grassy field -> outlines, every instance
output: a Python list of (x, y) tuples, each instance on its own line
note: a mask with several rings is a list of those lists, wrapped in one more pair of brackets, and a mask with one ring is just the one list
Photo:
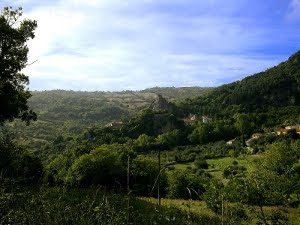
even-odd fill
[[(199, 225), (203, 224), (208, 225), (221, 224), (222, 216), (216, 214), (207, 208), (205, 202), (201, 201), (184, 200), (176, 199), (162, 199), (161, 206), (157, 206), (157, 199), (143, 197), (139, 198), (133, 197), (128, 198), (126, 194), (108, 192), (98, 188), (80, 189), (54, 188), (41, 188), (33, 190), (24, 190), (4, 191), (4, 189), (0, 189), (0, 224), (23, 225), (27, 224), (34, 225), (42, 224), (47, 225), (59, 225), (63, 224), (82, 225), (94, 225), (98, 224), (109, 225), (133, 225), (137, 224), (142, 225)], [(224, 209), (224, 224), (256, 224), (256, 219), (259, 209), (254, 207), (254, 211), (249, 208), (247, 210), (249, 218), (238, 222), (234, 220), (230, 208), (231, 204), (226, 203)], [(300, 209), (286, 209), (289, 219), (289, 224), (294, 225), (300, 224)], [(263, 207), (267, 215), (278, 209), (273, 207)]]
[(194, 164), (192, 163), (179, 163), (175, 164), (175, 169), (184, 170), (185, 169), (194, 167)]
[(166, 204), (159, 206), (153, 202), (133, 197), (128, 198), (126, 195), (113, 193), (94, 188), (86, 189), (74, 189), (70, 190), (63, 188), (43, 188), (34, 190), (16, 190), (9, 192), (1, 190), (0, 197), (0, 224), (23, 225), (27, 224), (34, 225), (39, 225), (43, 224), (48, 225), (94, 225), (98, 224), (105, 225), (133, 225), (137, 224), (142, 225), (183, 225), (220, 224), (219, 218), (213, 215), (209, 215), (189, 212), (170, 204)]
[[(207, 162), (209, 164), (209, 168), (206, 171), (208, 172), (216, 178), (223, 180), (223, 172), (226, 167), (230, 165), (235, 161), (237, 161), (239, 165), (244, 166), (247, 170), (249, 172), (253, 171), (255, 167), (255, 160), (260, 156), (254, 155), (248, 155), (246, 156), (241, 156), (237, 158), (227, 157), (212, 159), (208, 159)], [(175, 165), (176, 170), (177, 169), (181, 169), (181, 170), (194, 167), (194, 163), (179, 163)]]
[[(161, 201), (162, 206), (169, 206), (177, 208), (188, 213), (192, 213), (200, 215), (210, 216), (214, 217), (215, 215), (213, 211), (209, 210), (206, 206), (205, 202), (203, 201), (186, 200), (180, 199), (170, 199), (162, 198)], [(151, 203), (155, 204), (158, 202), (157, 199), (153, 198), (139, 198), (141, 199)]]
[[(189, 214), (189, 213), (203, 217), (217, 217), (221, 220), (221, 215), (217, 215), (209, 209), (206, 206), (205, 202), (201, 201), (188, 200), (172, 199), (162, 199), (161, 202), (162, 206), (165, 206), (177, 208)], [(288, 222), (289, 225), (300, 225), (300, 208), (288, 208), (282, 209), (284, 208), (270, 207), (263, 207), (263, 209), (268, 216), (273, 212), (273, 213), (280, 210), (287, 212)], [(244, 206), (246, 209), (246, 211), (250, 217), (244, 221), (239, 221), (238, 224), (242, 224), (257, 225), (257, 219), (256, 219), (259, 214), (260, 209), (257, 207)], [(234, 204), (229, 204), (225, 203), (224, 213), (225, 215), (225, 219), (227, 222), (230, 221), (230, 213), (228, 210), (228, 206), (234, 206)], [(153, 204), (157, 203), (157, 199), (151, 198), (140, 198)], [(224, 224), (231, 224), (230, 222)]]
[(209, 165), (209, 169), (207, 171), (215, 177), (219, 179), (223, 179), (223, 172), (226, 167), (230, 165), (235, 161), (237, 161), (240, 166), (244, 166), (247, 170), (249, 172), (253, 171), (255, 167), (255, 160), (260, 156), (252, 155), (249, 155), (245, 156), (241, 156), (237, 158), (227, 157), (222, 158), (212, 159), (207, 160), (207, 161)]

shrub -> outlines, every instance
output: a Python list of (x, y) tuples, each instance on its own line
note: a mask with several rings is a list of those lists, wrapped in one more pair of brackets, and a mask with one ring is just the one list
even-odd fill
[(207, 161), (203, 158), (197, 158), (194, 163), (195, 167), (198, 169), (208, 169), (208, 165)]
[(219, 213), (221, 212), (223, 197), (224, 195), (223, 190), (224, 186), (223, 183), (216, 180), (212, 180), (207, 188), (205, 193), (204, 193), (203, 197), (206, 203), (207, 207), (214, 211), (214, 212)]
[(223, 174), (224, 178), (228, 178), (236, 176), (241, 175), (246, 171), (246, 168), (243, 166), (238, 165), (238, 163), (239, 162), (235, 161), (232, 163), (233, 164), (228, 166), (224, 169)]
[(43, 167), (41, 162), (39, 158), (30, 154), (26, 150), (15, 144), (10, 134), (2, 131), (0, 133), (0, 173), (2, 178), (9, 178), (7, 179), (17, 180), (23, 184), (32, 184), (37, 182), (41, 177), (43, 173)]
[(145, 196), (152, 196), (157, 193), (157, 185), (158, 177), (159, 175), (160, 192), (161, 196), (165, 196), (166, 192), (167, 182), (167, 180), (166, 174), (163, 167), (160, 173), (159, 170), (157, 161), (147, 158), (139, 157), (132, 161), (131, 175), (132, 179), (131, 180), (131, 184), (132, 184), (131, 188), (135, 194)]
[(121, 162), (119, 155), (116, 151), (108, 148), (99, 148), (92, 152), (93, 153), (83, 155), (75, 160), (69, 170), (67, 179), (69, 184), (74, 185), (87, 186), (92, 185), (115, 186), (119, 186), (123, 183), (126, 176), (126, 172), (124, 167)]
[(19, 177), (20, 181), (25, 184), (30, 184), (37, 183), (42, 176), (43, 174), (43, 166), (40, 159), (26, 152), (24, 153), (14, 160), (14, 164), (16, 176)]
[(192, 199), (199, 199), (205, 190), (204, 185), (207, 181), (205, 178), (192, 173), (188, 170), (177, 170), (179, 171), (174, 171), (169, 175), (168, 180), (168, 196), (171, 198)]

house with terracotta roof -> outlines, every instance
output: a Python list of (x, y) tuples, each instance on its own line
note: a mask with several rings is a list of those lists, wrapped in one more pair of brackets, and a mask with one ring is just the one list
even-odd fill
[(291, 126), (286, 126), (285, 128), (281, 128), (277, 130), (277, 135), (284, 135), (288, 133), (288, 131), (293, 130), (295, 130), (297, 134), (298, 133), (300, 136), (300, 125), (293, 125)]
[(105, 125), (105, 127), (118, 128), (122, 127), (124, 123), (123, 121), (113, 121)]
[(205, 115), (204, 115), (201, 117), (195, 114), (190, 114), (189, 116), (183, 119), (183, 120), (186, 124), (190, 124), (190, 125), (195, 123), (199, 121), (202, 121), (204, 123), (210, 123), (212, 120), (213, 119), (209, 117)]
[(194, 114), (190, 114), (189, 116), (183, 119), (183, 122), (184, 120), (185, 124), (189, 124), (190, 125), (195, 123), (199, 121), (200, 119), (198, 115)]
[(213, 119), (207, 116), (208, 115), (203, 115), (202, 118), (202, 122), (205, 123), (210, 123), (212, 120)]

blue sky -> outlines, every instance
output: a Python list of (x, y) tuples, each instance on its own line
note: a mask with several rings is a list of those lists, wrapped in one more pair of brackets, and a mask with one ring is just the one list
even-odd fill
[(38, 23), (36, 38), (29, 43), (30, 52), (29, 62), (39, 60), (23, 71), (30, 77), (30, 90), (60, 89), (87, 90), (91, 91), (98, 90), (138, 90), (155, 86), (216, 86), (236, 80), (271, 67), (286, 59), (292, 54), (300, 49), (300, 0), (204, 0), (87, 0), (17, 0), (13, 1), (1, 0), (0, 6), (22, 6), (26, 18), (36, 19)]

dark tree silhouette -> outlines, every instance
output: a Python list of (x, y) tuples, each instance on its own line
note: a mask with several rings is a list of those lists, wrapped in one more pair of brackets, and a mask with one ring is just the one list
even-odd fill
[(14, 119), (19, 118), (28, 123), (31, 120), (36, 120), (36, 115), (33, 111), (29, 109), (27, 102), (28, 99), (31, 95), (27, 87), (29, 80), (28, 76), (27, 76), (21, 72), (27, 66), (28, 57), (27, 59), (28, 52), (27, 41), (34, 38), (34, 31), (37, 26), (37, 22), (33, 20), (26, 20), (28, 19), (21, 20), (22, 12), (22, 8), (14, 10), (10, 7), (5, 7), (0, 14), (0, 106), (0, 124), (6, 121), (11, 121)]

